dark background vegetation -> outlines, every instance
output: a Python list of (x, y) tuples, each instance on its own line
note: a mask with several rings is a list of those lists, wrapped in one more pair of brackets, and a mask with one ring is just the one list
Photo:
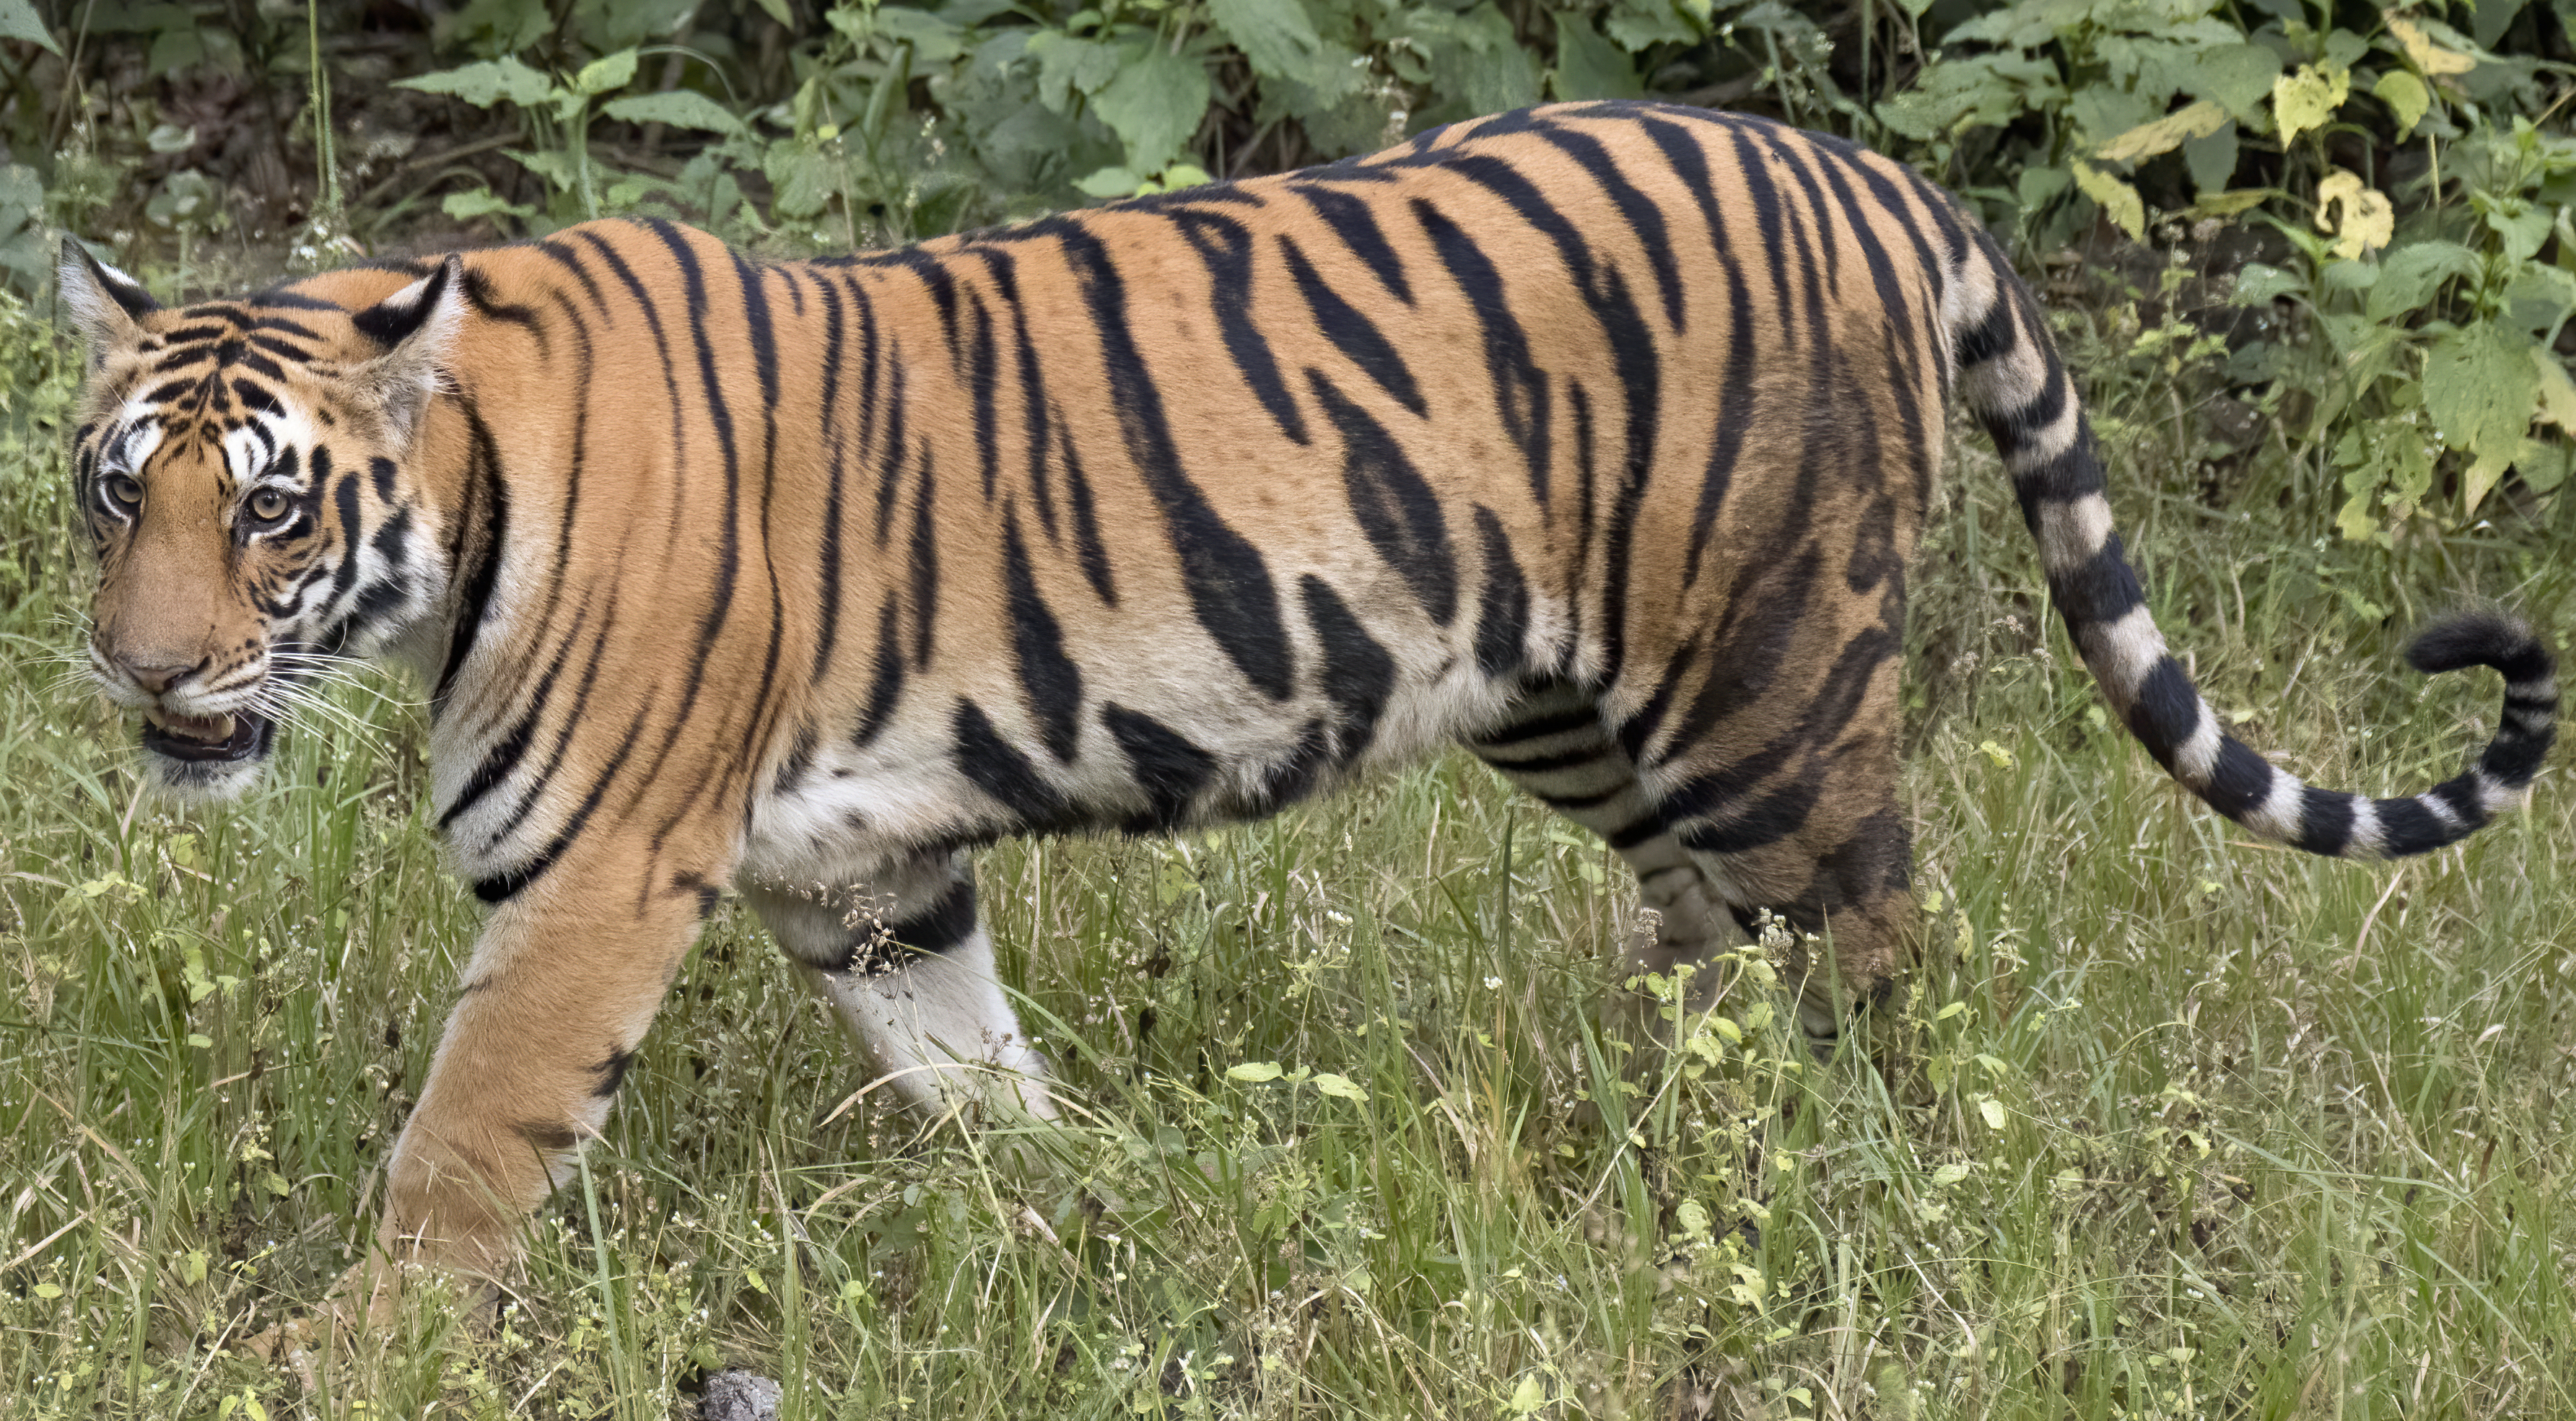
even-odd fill
[(0, 0), (0, 275), (25, 296), (44, 289), (53, 233), (75, 232), (182, 295), (373, 252), (494, 241), (616, 211), (662, 211), (779, 253), (890, 243), (1168, 185), (1267, 173), (1365, 151), (1436, 123), (1552, 98), (1643, 96), (1759, 112), (1850, 136), (1902, 156), (1969, 198), (2059, 296), (2123, 310), (2125, 355), (2187, 385), (2214, 451), (2202, 494), (2223, 502), (2232, 458), (2264, 433), (2308, 473), (2297, 496), (2349, 538), (2395, 542), (2414, 518), (2461, 526), (2504, 484), (2515, 516), (2535, 515), (2569, 473), (2576, 282), (2576, 146), (2567, 137), (2571, 0), (2493, 0), (2396, 12), (2335, 0), (1756, 0), (1137, 0), (823, 5), (814, 0), (330, 0)]

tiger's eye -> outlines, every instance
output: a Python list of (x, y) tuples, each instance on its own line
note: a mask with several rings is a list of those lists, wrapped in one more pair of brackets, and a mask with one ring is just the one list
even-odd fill
[(140, 484), (129, 476), (118, 474), (110, 476), (106, 482), (106, 489), (112, 499), (118, 503), (128, 506), (138, 506), (143, 500), (144, 493)]
[(285, 494), (276, 489), (264, 488), (253, 493), (248, 500), (249, 510), (255, 518), (265, 522), (272, 522), (284, 517), (291, 503)]

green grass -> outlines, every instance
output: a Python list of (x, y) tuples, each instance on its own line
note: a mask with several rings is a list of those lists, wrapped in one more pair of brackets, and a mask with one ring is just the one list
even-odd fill
[[(1907, 1071), (1801, 1060), (1781, 996), (1745, 979), (1670, 1061), (1633, 1062), (1594, 1028), (1611, 954), (1636, 915), (1616, 860), (1455, 756), (1262, 826), (1175, 841), (1007, 845), (982, 866), (996, 937), (1078, 1110), (1052, 1177), (1016, 1184), (979, 1142), (844, 1102), (864, 1077), (822, 1008), (795, 988), (756, 923), (728, 907), (687, 963), (584, 1177), (542, 1216), (522, 1304), (492, 1341), (458, 1335), (435, 1309), (305, 1387), (227, 1346), (314, 1301), (347, 1259), (388, 1144), (416, 1091), (476, 918), (426, 824), (418, 692), (394, 685), (294, 734), (267, 788), (238, 808), (181, 813), (135, 796), (125, 730), (64, 675), (86, 592), (53, 453), (65, 376), (22, 320), (0, 311), (20, 360), (0, 450), (0, 775), (0, 1416), (684, 1415), (701, 1368), (738, 1364), (788, 1379), (791, 1417), (2523, 1417), (2576, 1414), (2576, 1202), (2566, 1144), (2576, 1123), (2576, 799), (2545, 777), (2532, 812), (2424, 862), (2369, 869), (2248, 847), (2109, 730), (2039, 601), (2034, 561), (1987, 454), (1963, 452), (1917, 573), (1910, 770), (1927, 958), (1899, 1024)], [(2169, 633), (2247, 735), (2313, 781), (2385, 791), (2447, 775), (2493, 722), (2493, 677), (2427, 685), (2394, 669), (2399, 629), (2453, 599), (2509, 598), (2563, 638), (2576, 623), (2576, 575), (2525, 522), (2372, 550), (2321, 541), (2315, 476), (2276, 449), (2216, 514), (2186, 496), (2190, 433), (2156, 393), (2104, 404), (2133, 460), (2117, 497)]]

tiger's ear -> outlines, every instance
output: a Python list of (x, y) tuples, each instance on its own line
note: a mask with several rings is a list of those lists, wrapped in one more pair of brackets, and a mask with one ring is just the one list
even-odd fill
[(444, 370), (466, 310), (465, 273), (461, 257), (450, 253), (435, 272), (351, 317), (355, 328), (385, 351), (356, 370), (358, 381), (375, 402), (397, 444), (408, 444), (432, 398), (445, 386)]
[(79, 332), (94, 365), (103, 358), (106, 351), (138, 335), (137, 319), (160, 308), (159, 303), (133, 277), (92, 257), (76, 240), (66, 237), (63, 243), (58, 268), (58, 289), (63, 303)]

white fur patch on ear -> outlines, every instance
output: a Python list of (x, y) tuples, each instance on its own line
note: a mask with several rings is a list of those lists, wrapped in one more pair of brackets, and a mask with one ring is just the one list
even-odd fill
[(58, 270), (58, 292), (95, 364), (107, 350), (134, 337), (137, 332), (136, 318), (160, 308), (158, 302), (131, 276), (90, 256), (77, 242), (67, 238), (63, 243)]
[(435, 273), (407, 286), (351, 318), (358, 331), (386, 348), (386, 352), (360, 369), (361, 382), (370, 388), (397, 443), (408, 443), (431, 400), (446, 385), (444, 370), (463, 322), (466, 306), (464, 265), (460, 257), (450, 253)]

